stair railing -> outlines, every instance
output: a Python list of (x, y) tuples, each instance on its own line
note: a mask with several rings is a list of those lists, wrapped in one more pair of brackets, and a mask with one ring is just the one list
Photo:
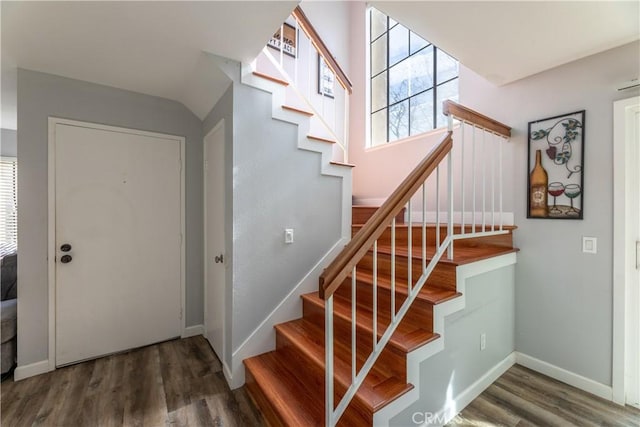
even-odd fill
[[(314, 115), (320, 124), (320, 132), (333, 139), (341, 150), (341, 158), (336, 160), (348, 162), (349, 97), (352, 92), (352, 84), (349, 79), (301, 8), (297, 6), (290, 18), (295, 24), (295, 31), (298, 36), (293, 57), (289, 54), (285, 54), (285, 49), (281, 49), (274, 55), (270, 47), (265, 45), (262, 54), (268, 61), (287, 82), (301, 101)], [(280, 29), (280, 47), (285, 45), (285, 27), (289, 24), (283, 24)], [(299, 69), (301, 63), (306, 64), (306, 69)], [(304, 57), (304, 62), (298, 59)]]
[[(492, 179), (487, 187), (487, 174), (495, 178), (495, 168), (501, 169), (502, 159), (490, 164), (495, 167), (488, 174), (485, 167), (481, 168), (481, 188), (473, 175), (470, 186), (465, 177), (465, 168), (473, 161), (472, 172), (479, 172), (474, 163), (484, 160), (484, 156), (477, 155), (475, 147), (480, 140), (483, 152), (487, 152), (486, 138), (499, 138), (497, 152), (502, 155), (502, 143), (510, 134), (510, 128), (458, 104), (446, 100), (443, 112), (449, 116), (449, 129), (439, 142), (407, 177), (353, 237), (334, 261), (325, 270), (319, 278), (319, 295), (325, 302), (325, 424), (332, 427), (337, 423), (374, 364), (445, 252), (449, 259), (453, 259), (453, 243), (455, 239), (507, 233), (504, 227), (501, 174), (498, 170), (500, 184)], [(351, 283), (351, 383), (335, 406), (334, 404), (334, 294), (341, 285)], [(372, 350), (358, 370), (356, 341), (357, 265), (371, 251), (373, 261)], [(390, 322), (383, 331), (379, 329), (377, 300), (378, 288), (378, 240), (389, 226), (391, 234)], [(407, 297), (400, 307), (396, 309), (395, 295), (398, 267), (396, 261), (396, 216), (406, 207), (407, 220)], [(414, 279), (412, 261), (414, 246), (419, 246), (418, 256), (421, 260), (421, 274)], [(435, 223), (435, 238), (433, 246), (428, 245), (427, 223)], [(412, 234), (415, 224), (421, 227), (421, 238), (415, 240)], [(454, 146), (457, 161), (461, 158), (458, 175), (454, 175)], [(464, 152), (469, 143), (473, 143), (471, 160)], [(489, 193), (492, 207), (490, 214), (485, 213)], [(495, 208), (496, 186), (500, 192), (497, 212)], [(470, 194), (473, 202), (463, 202)], [(416, 204), (420, 209), (415, 213), (411, 210)], [(435, 206), (435, 211), (428, 211), (428, 205)], [(456, 199), (456, 189), (460, 189), (460, 196)], [(482, 212), (477, 212), (478, 205), (482, 205)], [(459, 219), (461, 226), (453, 227)], [(446, 172), (446, 183), (442, 177)], [(454, 132), (457, 141), (454, 145)], [(460, 211), (454, 212), (457, 205)], [(478, 197), (481, 203), (475, 203)]]

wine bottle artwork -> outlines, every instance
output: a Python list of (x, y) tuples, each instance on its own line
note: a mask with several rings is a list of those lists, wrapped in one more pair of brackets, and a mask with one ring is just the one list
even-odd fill
[(584, 178), (584, 126), (585, 110), (577, 112), (530, 122), (528, 128), (529, 141), (528, 218), (571, 219), (583, 219)]

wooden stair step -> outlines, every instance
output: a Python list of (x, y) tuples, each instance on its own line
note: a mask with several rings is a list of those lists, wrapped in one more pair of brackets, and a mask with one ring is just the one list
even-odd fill
[(288, 369), (286, 362), (273, 351), (244, 360), (246, 371), (246, 383), (248, 391), (271, 425), (299, 426), (313, 426), (323, 424), (324, 418), (324, 399), (318, 399), (316, 395), (310, 394), (299, 377)]
[(257, 71), (253, 71), (253, 75), (279, 84), (283, 86), (288, 86), (289, 84), (288, 82), (282, 79), (263, 73)]
[[(325, 368), (325, 358), (324, 331), (311, 322), (303, 319), (296, 319), (276, 326), (277, 333), (283, 336), (288, 344), (295, 346), (295, 351), (305, 356), (308, 361), (316, 366), (322, 374)], [(371, 371), (358, 391), (355, 398), (359, 400), (368, 411), (375, 412), (405, 393), (411, 390), (413, 386), (381, 372), (374, 367)], [(335, 387), (341, 389), (340, 398), (351, 383), (351, 369), (350, 346), (348, 350), (345, 343), (336, 340), (334, 344), (334, 369)], [(365, 355), (359, 354), (360, 362), (364, 362)]]
[[(445, 302), (462, 295), (463, 294), (450, 289), (429, 286), (425, 284), (416, 298), (435, 305)], [(357, 271), (357, 281), (373, 286), (373, 273), (369, 271)], [(403, 279), (397, 278), (395, 282), (395, 292), (406, 297), (408, 294), (407, 280)], [(391, 278), (386, 275), (382, 275), (378, 274), (377, 287), (391, 292)], [(346, 280), (351, 281), (350, 275)]]
[[(362, 205), (352, 205), (352, 221), (353, 227), (357, 227), (361, 228), (375, 212), (380, 206)], [(396, 224), (403, 224), (406, 208), (403, 208), (396, 216)]]
[(321, 142), (323, 142), (331, 144), (335, 144), (338, 142), (335, 140), (326, 138), (318, 136), (312, 135), (313, 134), (308, 134), (307, 137), (309, 139)]
[[(422, 328), (417, 328), (406, 322), (401, 322), (392, 336), (388, 344), (403, 352), (407, 353), (412, 351), (433, 340), (437, 339), (439, 335)], [(358, 307), (356, 318), (356, 327), (361, 334), (372, 336), (373, 332), (373, 314), (372, 310)], [(351, 302), (334, 294), (334, 321), (338, 320), (346, 323), (351, 324)], [(317, 293), (302, 295), (303, 301), (314, 306), (322, 312), (324, 312), (325, 302), (317, 294)], [(377, 333), (379, 339), (386, 330), (390, 316), (390, 311), (378, 312), (378, 324)]]
[[(446, 253), (441, 257), (439, 261), (444, 264), (449, 264), (457, 266), (479, 261), (506, 254), (519, 251), (517, 248), (492, 245), (469, 246), (454, 247), (453, 259), (448, 259)], [(396, 246), (395, 251), (397, 256), (408, 258), (408, 247), (402, 246)], [(412, 259), (422, 261), (422, 251), (421, 247), (412, 247)], [(387, 255), (391, 255), (391, 247), (386, 245), (378, 245), (378, 252)], [(427, 248), (427, 261), (431, 260), (435, 253), (435, 248)]]
[(354, 168), (356, 165), (348, 163), (335, 161), (330, 161), (330, 164), (338, 166), (342, 166), (350, 168)]
[(282, 109), (290, 111), (297, 113), (310, 117), (314, 115), (314, 113), (310, 111), (306, 110), (300, 108), (287, 105), (282, 105)]

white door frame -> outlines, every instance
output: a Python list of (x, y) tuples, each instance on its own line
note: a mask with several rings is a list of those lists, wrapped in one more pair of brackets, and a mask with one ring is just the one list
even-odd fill
[(630, 237), (628, 231), (634, 212), (630, 212), (626, 202), (632, 189), (627, 181), (628, 173), (627, 156), (632, 150), (634, 141), (628, 136), (627, 127), (627, 116), (634, 111), (640, 111), (640, 97), (634, 97), (614, 102), (613, 168), (614, 174), (613, 184), (614, 196), (613, 217), (614, 223), (613, 244), (613, 317), (612, 381), (613, 401), (622, 405), (626, 404), (625, 363), (626, 344), (628, 327), (627, 322), (628, 310), (634, 308), (626, 300), (627, 290), (631, 283), (628, 272), (631, 267), (627, 251)]
[[(203, 251), (204, 261), (204, 329), (205, 335), (209, 334), (207, 330), (208, 320), (208, 292), (209, 287), (208, 278), (208, 274), (210, 262), (207, 247), (207, 232), (208, 228), (207, 201), (208, 192), (207, 179), (207, 139), (213, 134), (222, 128), (224, 133), (227, 131), (225, 127), (225, 120), (221, 119), (203, 138), (203, 198), (204, 204), (203, 223), (203, 227), (205, 239)], [(223, 333), (222, 344), (222, 354), (218, 355), (222, 364), (226, 367), (225, 359), (226, 351), (226, 312), (222, 317), (222, 329)], [(226, 236), (224, 242), (225, 250), (223, 251), (224, 259), (222, 263), (225, 270), (225, 281), (224, 285), (226, 289), (226, 267), (227, 263), (226, 242)], [(221, 161), (224, 163), (224, 159)]]
[(179, 142), (181, 167), (180, 172), (181, 236), (180, 287), (181, 327), (183, 334), (186, 327), (185, 301), (186, 297), (185, 290), (186, 273), (185, 264), (186, 259), (185, 242), (185, 138), (178, 136), (144, 131), (133, 129), (52, 117), (48, 117), (48, 256), (47, 260), (48, 266), (48, 312), (49, 332), (48, 355), (48, 371), (56, 370), (56, 305), (55, 301), (56, 289), (55, 259), (56, 253), (56, 211), (55, 201), (56, 195), (55, 191), (56, 187), (56, 161), (55, 157), (56, 147), (56, 136), (55, 129), (57, 124), (62, 124), (79, 127), (100, 130), (124, 133), (136, 135), (175, 140)]

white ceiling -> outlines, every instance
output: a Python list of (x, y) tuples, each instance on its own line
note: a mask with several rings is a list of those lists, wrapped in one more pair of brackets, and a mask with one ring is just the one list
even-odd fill
[(506, 1), (489, 2), (485, 1), (371, 1), (370, 4), (389, 15), (455, 57), (466, 66), (495, 84), (503, 85), (575, 60), (640, 39), (640, 1), (631, 1)]
[(256, 57), (276, 28), (287, 18), (298, 2), (294, 1), (231, 1), (119, 2), (109, 1), (87, 2), (14, 2), (2, 1), (2, 128), (15, 128), (15, 67), (39, 71), (162, 97), (182, 102), (202, 119), (229, 85), (228, 78), (210, 61), (206, 52), (240, 61), (251, 60)]
[[(1, 1), (2, 25), (2, 127), (16, 129), (16, 67), (45, 72), (180, 101), (202, 119), (229, 85), (228, 78), (219, 70), (206, 52), (241, 61), (252, 60), (296, 5), (298, 0), (276, 1), (116, 2), (111, 1), (81, 2), (76, 1), (60, 2)], [(463, 64), (496, 84), (505, 84), (577, 59), (640, 39), (640, 0), (591, 2), (373, 1), (369, 3), (392, 16), (460, 60)]]

